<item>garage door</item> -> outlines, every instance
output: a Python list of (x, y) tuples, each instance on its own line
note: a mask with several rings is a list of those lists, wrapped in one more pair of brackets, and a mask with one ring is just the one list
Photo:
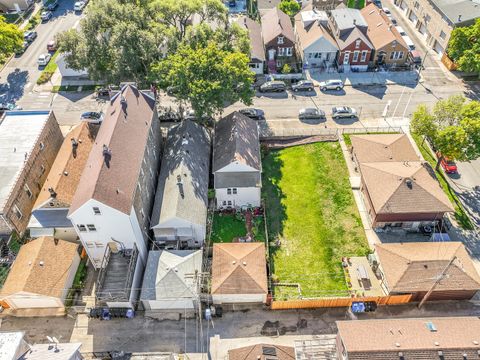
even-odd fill
[(412, 22), (413, 23), (415, 24), (418, 19), (414, 12), (412, 11), (409, 17), (409, 18)]
[(444, 51), (444, 48), (436, 41), (435, 40), (434, 46), (433, 48), (435, 52), (436, 52), (440, 55), (442, 55)]

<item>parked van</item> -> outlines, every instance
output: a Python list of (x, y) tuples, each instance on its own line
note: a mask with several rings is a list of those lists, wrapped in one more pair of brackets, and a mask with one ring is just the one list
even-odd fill
[(282, 81), (270, 81), (265, 83), (260, 86), (260, 92), (282, 92), (286, 90), (286, 84)]

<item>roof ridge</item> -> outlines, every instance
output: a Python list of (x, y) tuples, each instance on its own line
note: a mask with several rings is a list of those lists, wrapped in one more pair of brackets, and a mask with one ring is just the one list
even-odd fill
[[(387, 245), (387, 247), (384, 246), (389, 244), (380, 243), (376, 245), (378, 247), (385, 251), (390, 253), (391, 254), (406, 260), (408, 261), (412, 261), (411, 259), (397, 253), (389, 249)], [(394, 243), (397, 244), (401, 244), (403, 245), (405, 243)]]

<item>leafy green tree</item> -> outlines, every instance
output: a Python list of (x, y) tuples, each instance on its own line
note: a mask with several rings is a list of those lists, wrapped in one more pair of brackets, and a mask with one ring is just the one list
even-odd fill
[(456, 124), (460, 121), (461, 117), (461, 112), (464, 104), (466, 100), (462, 95), (453, 95), (446, 99), (442, 99), (436, 103), (433, 109), (433, 115), (438, 123), (443, 127)]
[(281, 71), (283, 74), (287, 74), (291, 73), (292, 69), (290, 65), (286, 63), (287, 64), (284, 64), (281, 70)]
[(416, 111), (415, 111), (412, 116), (411, 124), (410, 124), (412, 132), (423, 135), (423, 142), (426, 138), (431, 139), (435, 139), (437, 131), (437, 127), (436, 125), (434, 116), (430, 113), (426, 105), (422, 104), (417, 107)]
[(0, 60), (4, 59), (11, 54), (21, 49), (23, 42), (23, 34), (16, 25), (12, 24), (6, 23), (3, 17), (0, 15)]
[(282, 0), (278, 6), (281, 11), (282, 11), (291, 17), (293, 17), (300, 11), (301, 7), (299, 3), (295, 0)]
[(205, 46), (192, 47), (188, 44), (182, 44), (175, 53), (170, 54), (164, 59), (155, 64), (152, 69), (152, 76), (162, 89), (172, 86), (175, 90), (177, 99), (181, 104), (189, 103), (197, 117), (211, 116), (222, 112), (226, 103), (232, 103), (240, 100), (247, 105), (251, 104), (253, 93), (251, 87), (254, 77), (248, 65), (249, 57), (240, 52), (234, 52), (223, 50), (216, 43), (212, 42)]
[(450, 38), (447, 51), (449, 55), (458, 65), (460, 70), (468, 72), (475, 72), (480, 74), (480, 19), (477, 19), (475, 23), (468, 27), (458, 27), (453, 30)]

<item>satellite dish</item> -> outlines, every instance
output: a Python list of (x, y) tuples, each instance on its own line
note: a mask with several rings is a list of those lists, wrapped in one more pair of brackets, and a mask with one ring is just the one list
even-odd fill
[(46, 335), (47, 340), (51, 343), (52, 343), (55, 341), (51, 338), (53, 337), (47, 336)]
[(59, 342), (59, 340), (55, 337), (51, 338), (53, 339), (53, 343), (54, 341), (57, 345)]

